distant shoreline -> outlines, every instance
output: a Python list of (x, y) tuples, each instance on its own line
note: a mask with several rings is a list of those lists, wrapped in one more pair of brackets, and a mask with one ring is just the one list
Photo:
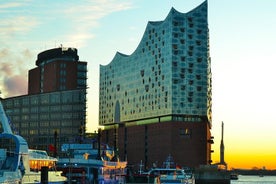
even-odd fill
[(231, 171), (231, 172), (241, 175), (250, 175), (265, 176), (276, 176), (276, 169), (274, 170), (265, 170), (261, 169), (257, 170), (253, 169), (234, 169), (232, 170)]

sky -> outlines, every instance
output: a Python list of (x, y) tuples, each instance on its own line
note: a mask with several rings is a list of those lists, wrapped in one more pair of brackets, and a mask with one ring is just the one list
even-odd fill
[[(213, 126), (211, 131), (214, 138), (213, 153), (212, 158), (213, 162), (219, 162), (219, 150), (221, 135), (221, 122), (224, 121), (224, 132), (225, 160), (228, 164), (228, 168), (259, 168), (276, 169), (276, 88), (275, 84), (276, 74), (276, 54), (275, 50), (276, 36), (276, 0), (208, 0), (208, 19), (210, 35), (210, 49), (212, 74)], [(126, 54), (131, 54), (137, 47), (143, 35), (148, 21), (157, 21), (164, 20), (172, 7), (181, 12), (188, 12), (203, 2), (203, 0), (80, 0), (60, 0), (56, 1), (44, 0), (0, 0), (0, 91), (3, 98), (27, 94), (28, 70), (34, 68), (37, 54), (45, 50), (61, 46), (77, 48), (80, 60), (88, 62), (88, 117), (87, 128), (88, 132), (94, 132), (98, 126), (99, 65), (105, 65), (111, 62), (117, 51)]]

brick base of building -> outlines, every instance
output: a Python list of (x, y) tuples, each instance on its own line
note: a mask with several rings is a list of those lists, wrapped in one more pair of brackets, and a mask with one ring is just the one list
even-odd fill
[(185, 167), (185, 166), (194, 168), (202, 165), (211, 163), (211, 142), (212, 144), (210, 128), (207, 122), (177, 122), (162, 122), (144, 125), (126, 126), (119, 126), (119, 127), (102, 131), (101, 138), (102, 142), (118, 149), (119, 156), (121, 160), (128, 160), (128, 166), (133, 168), (135, 170), (139, 170), (139, 165), (143, 164), (143, 169), (151, 168), (154, 165), (158, 167), (162, 167), (164, 162), (169, 155), (173, 158), (175, 164)]

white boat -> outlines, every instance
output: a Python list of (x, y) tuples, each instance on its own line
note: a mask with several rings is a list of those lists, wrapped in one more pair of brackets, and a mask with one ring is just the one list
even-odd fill
[(175, 183), (190, 184), (194, 184), (195, 182), (195, 180), (192, 174), (190, 174), (186, 173), (184, 169), (174, 168), (152, 168), (148, 173), (149, 181), (151, 177), (152, 178), (154, 183), (158, 184), (162, 183)]
[(92, 144), (66, 144), (61, 147), (64, 152), (68, 152), (68, 158), (59, 158), (57, 165), (57, 170), (62, 170), (70, 182), (79, 181), (83, 182), (96, 183), (110, 183), (110, 184), (114, 183), (119, 184), (126, 183), (126, 171), (127, 161), (119, 161), (119, 159), (115, 159), (114, 152), (109, 149), (104, 149), (106, 150), (101, 149), (101, 156), (98, 155), (99, 150), (95, 148), (94, 149)]
[(30, 172), (24, 174), (22, 179), (22, 183), (41, 183), (41, 168), (43, 167), (47, 167), (49, 168), (48, 173), (48, 183), (58, 184), (59, 183), (63, 183), (67, 181), (67, 177), (62, 176), (62, 172), (55, 169), (55, 164), (57, 161), (57, 159), (53, 157), (48, 156), (47, 152), (43, 150), (28, 149), (29, 159)]
[[(189, 168), (181, 168), (180, 166), (176, 166), (173, 161), (171, 156), (168, 156), (165, 162), (163, 162), (163, 167), (155, 167), (151, 169), (147, 172), (142, 172), (141, 170), (141, 166), (140, 169), (139, 174), (135, 174), (134, 177), (134, 181), (131, 183), (152, 183), (159, 184), (172, 183), (191, 184), (195, 184), (195, 179), (193, 174)], [(141, 165), (142, 167), (142, 163), (141, 161)]]
[[(7, 117), (0, 100), (0, 118), (2, 125), (3, 132), (0, 135), (0, 184), (7, 184), (30, 183), (41, 183), (41, 172), (39, 171), (35, 172), (30, 170), (30, 156), (28, 146), (28, 144), (24, 138), (18, 135), (13, 134)], [(67, 177), (61, 176), (61, 172), (49, 171), (48, 174), (48, 183), (63, 183), (68, 180), (65, 178)]]

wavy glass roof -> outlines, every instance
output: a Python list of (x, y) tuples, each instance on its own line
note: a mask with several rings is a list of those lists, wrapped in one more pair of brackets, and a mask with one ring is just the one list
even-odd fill
[(131, 55), (127, 55), (117, 52), (113, 59), (107, 66), (100, 65), (100, 93), (99, 116), (100, 125), (134, 121), (145, 119), (152, 119), (172, 115), (176, 115), (183, 118), (190, 116), (201, 118), (206, 116), (211, 122), (211, 74), (209, 54), (209, 42), (207, 16), (207, 0), (199, 6), (187, 13), (181, 13), (172, 8), (164, 21), (149, 21), (142, 38), (136, 49)]

